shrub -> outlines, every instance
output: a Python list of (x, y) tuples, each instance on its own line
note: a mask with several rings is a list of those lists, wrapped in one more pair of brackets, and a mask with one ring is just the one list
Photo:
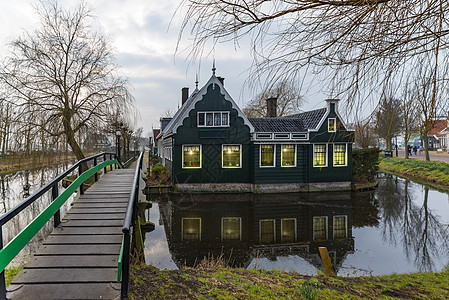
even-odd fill
[(166, 167), (162, 166), (157, 166), (152, 169), (151, 180), (153, 182), (159, 184), (167, 184), (169, 181), (170, 177), (170, 173), (168, 169)]
[(365, 149), (354, 149), (352, 153), (352, 160), (353, 178), (353, 182), (359, 183), (368, 182), (373, 182), (375, 178), (377, 172), (379, 168), (379, 148), (367, 148)]

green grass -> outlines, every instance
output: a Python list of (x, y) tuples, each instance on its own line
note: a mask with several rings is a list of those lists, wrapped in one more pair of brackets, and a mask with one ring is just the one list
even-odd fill
[(228, 268), (211, 269), (185, 268), (178, 270), (159, 270), (151, 266), (137, 265), (132, 268), (130, 285), (131, 299), (396, 299), (400, 298), (409, 299), (449, 299), (449, 267), (439, 273), (418, 273), (372, 277), (329, 277), (324, 275), (312, 276), (306, 276), (293, 272), (236, 269)]
[(23, 268), (24, 267), (15, 267), (17, 268), (5, 269), (5, 275), (6, 287), (10, 284), (13, 279)]
[(449, 189), (449, 164), (444, 162), (430, 161), (431, 162), (425, 161), (397, 158), (385, 158), (380, 161), (379, 166), (380, 170), (390, 172), (412, 178), (422, 182), (430, 184), (440, 188)]

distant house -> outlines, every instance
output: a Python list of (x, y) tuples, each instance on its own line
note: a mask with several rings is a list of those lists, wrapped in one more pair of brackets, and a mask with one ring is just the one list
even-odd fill
[(165, 166), (171, 170), (173, 183), (178, 191), (214, 191), (231, 192), (240, 191), (257, 193), (295, 191), (340, 190), (350, 190), (352, 177), (352, 164), (351, 157), (354, 138), (353, 131), (348, 131), (338, 112), (338, 99), (327, 99), (325, 108), (286, 117), (276, 117), (276, 98), (267, 99), (269, 117), (252, 119), (247, 118), (224, 87), (224, 79), (213, 74), (206, 84), (200, 89), (196, 89), (189, 97), (187, 88), (183, 89), (182, 106), (171, 120), (162, 120), (167, 124), (162, 124), (160, 133), (157, 138), (159, 153)]
[(436, 120), (432, 129), (429, 131), (428, 136), (429, 146), (429, 150), (443, 149), (447, 149), (447, 133), (448, 129), (447, 128), (448, 124), (447, 119), (443, 119), (445, 120)]

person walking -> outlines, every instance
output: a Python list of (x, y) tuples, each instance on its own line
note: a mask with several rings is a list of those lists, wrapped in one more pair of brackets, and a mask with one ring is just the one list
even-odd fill
[(417, 145), (413, 146), (413, 150), (415, 157), (417, 154), (417, 146), (415, 146)]

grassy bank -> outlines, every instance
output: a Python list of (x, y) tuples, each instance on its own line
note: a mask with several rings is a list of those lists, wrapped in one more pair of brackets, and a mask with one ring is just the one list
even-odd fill
[(306, 276), (293, 272), (235, 269), (225, 268), (213, 269), (195, 268), (186, 268), (179, 270), (159, 270), (151, 266), (138, 265), (133, 268), (130, 283), (131, 299), (255, 299), (399, 299), (449, 299), (449, 268), (440, 273), (419, 273), (372, 277), (350, 277)]
[(380, 170), (390, 172), (414, 179), (418, 181), (432, 185), (439, 188), (449, 189), (449, 164), (444, 162), (430, 161), (432, 162), (399, 158), (385, 158), (380, 161), (379, 166)]
[(65, 162), (69, 162), (75, 160), (75, 155), (64, 156), (66, 155), (47, 155), (45, 156), (19, 156), (4, 158), (0, 159), (0, 175), (4, 175), (14, 173), (23, 170), (33, 170), (48, 166), (52, 164), (60, 163)]

